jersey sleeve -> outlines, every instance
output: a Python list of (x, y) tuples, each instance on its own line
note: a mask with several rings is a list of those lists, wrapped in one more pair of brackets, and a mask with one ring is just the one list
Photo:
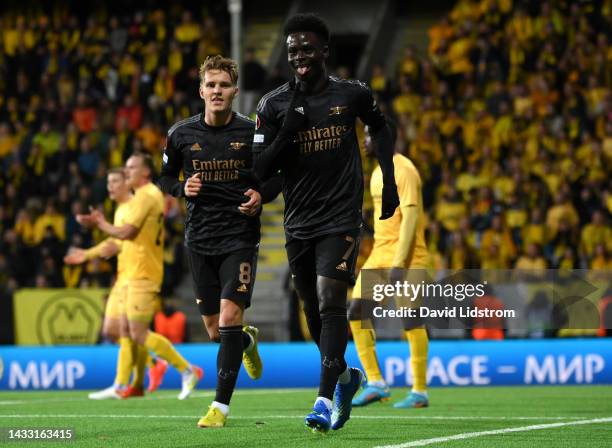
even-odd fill
[(270, 101), (261, 101), (257, 107), (257, 111), (255, 127), (255, 131), (253, 139), (253, 153), (255, 157), (273, 142), (280, 128), (278, 121), (272, 105)]
[(400, 166), (396, 169), (395, 178), (398, 189), (398, 193), (400, 200), (400, 206), (417, 206), (419, 199), (419, 179), (414, 171), (405, 166)]
[(155, 206), (155, 199), (145, 192), (140, 188), (128, 202), (124, 217), (124, 222), (139, 229), (141, 228), (145, 220), (151, 209)]
[(164, 193), (168, 193), (176, 197), (179, 197), (183, 195), (183, 183), (179, 179), (179, 175), (183, 165), (182, 154), (176, 145), (176, 132), (168, 134), (166, 146), (163, 151), (161, 172), (158, 184), (160, 188)]
[(356, 85), (357, 107), (357, 116), (368, 126), (376, 131), (382, 128), (386, 122), (384, 117), (376, 101), (373, 96), (371, 89), (365, 84), (361, 82), (357, 82)]

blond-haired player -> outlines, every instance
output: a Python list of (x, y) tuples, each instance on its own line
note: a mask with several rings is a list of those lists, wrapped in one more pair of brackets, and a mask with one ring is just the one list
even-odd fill
[(131, 339), (136, 345), (135, 349), (128, 351), (120, 350), (118, 364), (119, 388), (126, 387), (135, 354), (144, 350), (149, 350), (175, 367), (182, 375), (182, 389), (178, 398), (183, 399), (187, 398), (203, 375), (202, 369), (187, 362), (176, 350), (168, 339), (148, 329), (154, 313), (163, 276), (164, 208), (164, 195), (152, 182), (154, 167), (150, 156), (137, 152), (126, 161), (126, 173), (128, 186), (134, 190), (134, 195), (125, 205), (126, 209), (123, 218), (123, 224), (118, 226), (108, 222), (100, 211), (94, 210), (88, 215), (80, 215), (80, 220), (85, 223), (95, 224), (98, 228), (110, 236), (121, 241), (121, 252), (125, 260), (125, 280), (126, 284), (125, 309)]

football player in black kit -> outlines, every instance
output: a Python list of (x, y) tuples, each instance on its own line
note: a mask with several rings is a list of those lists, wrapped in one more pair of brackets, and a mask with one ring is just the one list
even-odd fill
[[(243, 328), (243, 312), (250, 304), (255, 277), (260, 233), (259, 215), (262, 201), (259, 185), (252, 172), (252, 146), (254, 122), (248, 118), (232, 111), (232, 101), (238, 92), (237, 83), (238, 74), (235, 62), (222, 56), (209, 57), (200, 68), (200, 86), (199, 93), (205, 104), (205, 112), (175, 123), (168, 132), (159, 184), (163, 191), (186, 199), (187, 213), (185, 224), (185, 238), (197, 302), (206, 329), (211, 339), (220, 343), (217, 361), (217, 383), (216, 396), (207, 413), (197, 424), (201, 427), (224, 427), (229, 410), (229, 404), (242, 361), (249, 376), (254, 379), (261, 377), (262, 365), (257, 349), (257, 328), (248, 326)], [(178, 180), (181, 169), (184, 173), (185, 183)]]
[(351, 400), (364, 378), (360, 369), (348, 367), (344, 359), (348, 336), (347, 307), (347, 288), (354, 279), (355, 260), (357, 256), (363, 191), (363, 177), (358, 143), (355, 131), (356, 118), (360, 118), (372, 131), (383, 176), (382, 219), (390, 218), (399, 204), (393, 169), (391, 138), (384, 118), (366, 85), (358, 81), (344, 81), (328, 75), (325, 62), (328, 56), (329, 29), (323, 20), (312, 14), (299, 14), (289, 19), (284, 28), (289, 64), (295, 76), (293, 80), (263, 96), (258, 106), (254, 144), (255, 170), (260, 179), (266, 179), (280, 171), (282, 175), (285, 212), (286, 247), (291, 270), (298, 295), (303, 299), (308, 326), (321, 354), (320, 388), (312, 412), (305, 417), (305, 424), (314, 431), (325, 432), (330, 429), (340, 429), (350, 417)]

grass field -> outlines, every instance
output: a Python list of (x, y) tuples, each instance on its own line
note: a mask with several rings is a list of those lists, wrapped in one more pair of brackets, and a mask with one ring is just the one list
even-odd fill
[[(213, 391), (199, 391), (186, 401), (179, 402), (174, 391), (160, 391), (147, 397), (120, 401), (90, 401), (84, 392), (0, 392), (0, 428), (35, 427), (72, 427), (76, 435), (76, 443), (16, 442), (14, 446), (143, 447), (177, 448), (182, 447), (376, 447), (380, 446), (511, 447), (612, 447), (612, 386), (551, 386), (541, 387), (439, 388), (430, 390), (431, 407), (418, 410), (394, 410), (389, 403), (380, 403), (364, 408), (354, 409), (352, 418), (342, 430), (325, 435), (313, 434), (303, 427), (303, 418), (312, 404), (316, 391), (301, 389), (266, 390), (256, 389), (237, 391), (232, 402), (232, 413), (226, 427), (222, 429), (198, 429), (195, 424), (212, 399)], [(395, 388), (393, 398), (398, 399), (407, 391)]]

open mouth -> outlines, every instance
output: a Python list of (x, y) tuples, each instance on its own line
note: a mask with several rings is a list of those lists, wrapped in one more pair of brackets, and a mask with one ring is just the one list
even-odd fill
[(303, 76), (307, 74), (310, 70), (312, 68), (308, 65), (301, 65), (296, 67), (296, 71), (299, 76)]

